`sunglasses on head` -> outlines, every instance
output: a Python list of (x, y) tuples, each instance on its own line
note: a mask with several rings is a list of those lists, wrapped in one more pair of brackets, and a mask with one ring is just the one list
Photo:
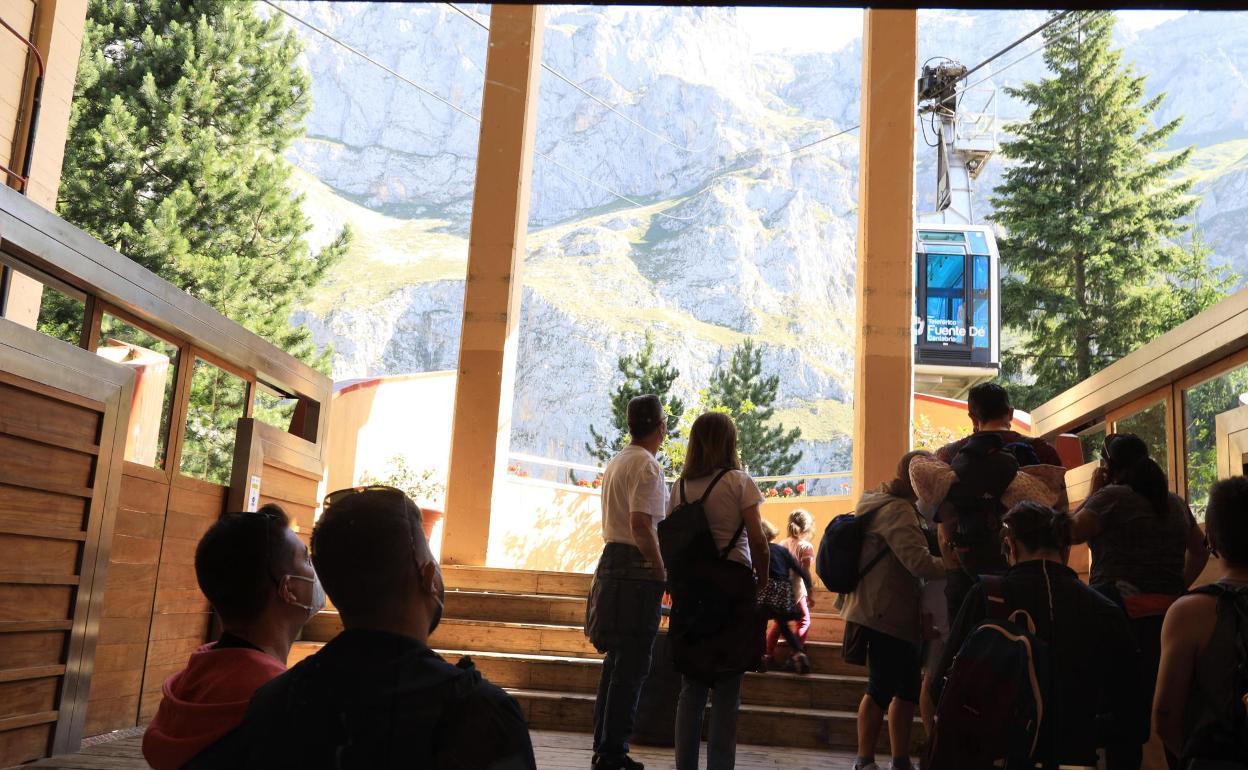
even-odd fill
[[(323, 501), (325, 510), (357, 495), (375, 497), (379, 501), (383, 500), (397, 504), (399, 510), (405, 511), (409, 504), (420, 515), (419, 507), (411, 502), (406, 493), (399, 489), (386, 485), (367, 485), (363, 486), (340, 489), (326, 495)], [(409, 539), (414, 557), (419, 553), (417, 546), (415, 534), (409, 519), (407, 525)]]
[(407, 501), (407, 496), (403, 491), (389, 485), (366, 485), (341, 489), (331, 492), (325, 496), (323, 503), (326, 508), (340, 503), (356, 495), (366, 495), (381, 498), (396, 499), (400, 501)]
[(1099, 453), (1101, 460), (1108, 463), (1110, 461), (1109, 448), (1113, 442), (1117, 440), (1122, 434), (1111, 433), (1106, 435)]

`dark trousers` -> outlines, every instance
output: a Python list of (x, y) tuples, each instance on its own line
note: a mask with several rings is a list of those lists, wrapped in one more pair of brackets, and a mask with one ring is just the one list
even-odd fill
[[(1141, 671), (1143, 678), (1141, 690), (1143, 702), (1151, 708), (1153, 702), (1160, 659), (1162, 615), (1129, 619), (1129, 625), (1140, 652)], [(1106, 747), (1106, 770), (1137, 770), (1142, 766), (1143, 744), (1131, 742), (1112, 744)], [(1171, 767), (1177, 767), (1176, 759), (1167, 752), (1167, 760)], [(1149, 714), (1142, 714), (1137, 718), (1148, 719)]]
[(648, 565), (635, 547), (619, 544), (608, 544), (600, 558), (587, 608), (587, 631), (593, 644), (605, 654), (594, 710), (594, 752), (608, 758), (617, 758), (629, 753), (628, 740), (633, 731), (641, 689), (649, 672), (654, 641), (659, 627), (663, 584), (653, 579)]

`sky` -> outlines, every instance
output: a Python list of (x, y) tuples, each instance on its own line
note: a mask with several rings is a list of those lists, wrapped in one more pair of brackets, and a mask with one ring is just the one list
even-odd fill
[[(760, 50), (777, 51), (819, 51), (838, 50), (853, 39), (862, 36), (862, 11), (858, 9), (830, 8), (814, 8), (740, 7), (736, 12), (746, 27), (756, 31), (755, 43)], [(1185, 11), (1119, 11), (1118, 18), (1123, 26), (1138, 32), (1182, 15)]]

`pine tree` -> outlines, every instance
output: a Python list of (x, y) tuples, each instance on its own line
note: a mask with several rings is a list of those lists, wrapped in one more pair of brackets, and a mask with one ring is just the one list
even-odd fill
[[(628, 443), (627, 418), (627, 404), (635, 396), (650, 394), (658, 395), (663, 404), (667, 415), (669, 440), (677, 435), (678, 426), (685, 409), (683, 402), (670, 392), (680, 372), (667, 359), (657, 360), (653, 337), (647, 332), (640, 350), (635, 354), (621, 356), (617, 362), (617, 368), (624, 378), (611, 395), (612, 424), (610, 429), (600, 433), (591, 425), (590, 430), (592, 441), (585, 444), (587, 453), (604, 464)], [(659, 457), (666, 470), (670, 470), (670, 461), (663, 455)]]
[[(303, 120), (310, 107), (310, 81), (296, 61), (302, 48), (294, 34), (284, 30), (277, 14), (261, 19), (252, 4), (217, 0), (91, 0), (76, 83), (58, 209), (63, 217), (130, 258), (292, 354), (325, 370), (328, 353), (317, 350), (306, 327), (292, 327), (287, 319), (345, 250), (350, 236), (345, 229), (327, 247), (312, 253), (305, 239), (312, 226), (290, 188), (291, 168), (281, 154), (303, 130)], [(221, 373), (199, 375), (193, 379), (188, 443), (204, 466), (189, 471), (218, 480), (228, 473), (234, 423), (246, 390)], [(50, 298), (45, 320), (52, 325), (75, 312)]]
[(325, 366), (306, 328), (288, 324), (292, 311), (344, 252), (350, 234), (342, 232), (328, 247), (310, 254), (305, 238), (312, 226), (289, 187), (291, 168), (281, 154), (303, 130), (303, 120), (310, 107), (309, 80), (296, 61), (302, 48), (293, 33), (284, 31), (277, 14), (262, 20), (251, 4), (219, 0), (91, 0), (76, 84), (58, 208), (62, 216), (137, 262), (297, 357)]
[(788, 475), (802, 458), (802, 452), (792, 450), (801, 435), (800, 428), (786, 430), (782, 424), (770, 425), (775, 413), (774, 405), (779, 385), (778, 375), (762, 376), (762, 351), (749, 339), (733, 350), (727, 365), (719, 367), (712, 376), (706, 395), (707, 404), (724, 407), (736, 424), (738, 432), (738, 447), (741, 460), (751, 474), (757, 476)]
[(1225, 290), (1215, 283), (1182, 291), (1182, 283), (1209, 279), (1202, 248), (1184, 249), (1178, 242), (1197, 201), (1189, 195), (1190, 183), (1170, 180), (1187, 163), (1192, 148), (1161, 157), (1155, 156), (1180, 125), (1178, 118), (1154, 129), (1151, 120), (1165, 95), (1144, 99), (1144, 78), (1121, 63), (1121, 53), (1110, 45), (1115, 17), (1109, 12), (1076, 12), (1046, 30), (1045, 60), (1053, 76), (1006, 92), (1032, 106), (1031, 118), (1010, 128), (1017, 137), (1003, 145), (1003, 155), (1014, 162), (995, 191), (993, 220), (1005, 230), (999, 247), (1006, 273), (1002, 288), (1003, 323), (1021, 333), (1022, 343), (1002, 354), (1006, 376), (1034, 381), (1014, 386), (1018, 405), (1032, 408), (1079, 382), (1215, 301)]

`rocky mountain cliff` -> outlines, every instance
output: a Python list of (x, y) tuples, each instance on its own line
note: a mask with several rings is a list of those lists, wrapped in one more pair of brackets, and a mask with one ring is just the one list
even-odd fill
[[(756, 50), (733, 9), (548, 7), (542, 60), (649, 130), (643, 130), (543, 72), (536, 147), (566, 168), (539, 157), (535, 161), (512, 449), (582, 462), (589, 425), (604, 426), (618, 356), (636, 349), (647, 329), (683, 374), (677, 385), (690, 402), (734, 345), (750, 336), (762, 344), (766, 369), (780, 375), (780, 419), (804, 430), (803, 473), (847, 468), (853, 355), (854, 249), (858, 140), (854, 132), (797, 153), (794, 148), (858, 123), (861, 49), (857, 41), (836, 52), (787, 56)], [(455, 368), (478, 125), (305, 28), (294, 27), (305, 43), (314, 101), (306, 138), (290, 151), (321, 238), (348, 220), (358, 235), (351, 253), (298, 318), (334, 348), (336, 378)], [(1126, 56), (1149, 78), (1149, 91), (1168, 90), (1163, 115), (1188, 115), (1182, 138), (1203, 147), (1193, 171), (1205, 196), (1198, 218), (1218, 256), (1248, 267), (1241, 213), (1248, 176), (1248, 99), (1238, 87), (1248, 69), (1248, 16), (1190, 13), (1138, 36), (1123, 35)], [(472, 113), (479, 113), (487, 33), (445, 5), (289, 3), (286, 7)], [(938, 12), (921, 16), (921, 58), (940, 55), (975, 63), (1044, 19), (1036, 12)], [(933, 152), (917, 137), (920, 208), (929, 207)], [(1000, 75), (997, 85), (1041, 76), (1044, 62), (1034, 55)], [(997, 102), (1003, 119), (1025, 117), (1022, 106), (1003, 96)], [(999, 175), (999, 165), (981, 176), (980, 202)], [(468, 12), (488, 22), (488, 6), (464, 6)], [(999, 63), (1008, 63), (1035, 46), (1029, 43)]]

